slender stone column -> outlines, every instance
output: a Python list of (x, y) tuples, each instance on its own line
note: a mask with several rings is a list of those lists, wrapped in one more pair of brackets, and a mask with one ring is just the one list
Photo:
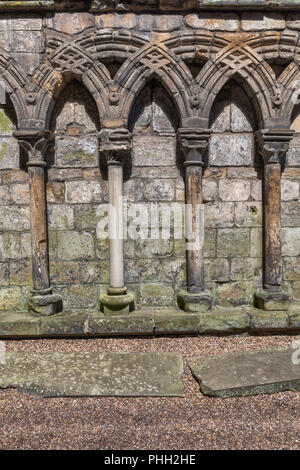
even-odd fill
[(181, 292), (178, 296), (178, 305), (186, 311), (195, 312), (203, 312), (212, 308), (212, 296), (210, 292), (205, 290), (204, 273), (204, 216), (202, 190), (202, 177), (204, 164), (203, 157), (208, 147), (210, 135), (210, 131), (206, 129), (179, 129), (178, 133), (185, 159), (185, 171), (186, 209), (186, 215), (185, 219), (186, 231), (187, 287), (187, 291)]
[(283, 162), (286, 155), (293, 132), (282, 130), (263, 130), (256, 133), (259, 147), (264, 163), (263, 194), (263, 216), (264, 224), (263, 228), (264, 248), (264, 256), (263, 289), (256, 290), (255, 297), (255, 302), (258, 307), (267, 310), (287, 310), (289, 301), (289, 294), (281, 289), (282, 281), (281, 233), (281, 174)]
[(124, 248), (123, 225), (124, 221), (123, 208), (123, 165), (126, 159), (130, 158), (131, 154), (131, 136), (126, 129), (109, 129), (101, 131), (99, 135), (100, 143), (100, 152), (104, 153), (108, 166), (109, 200), (109, 235), (110, 257), (110, 284), (106, 294), (101, 295), (100, 300), (100, 307), (103, 312), (111, 314), (125, 310), (128, 306), (132, 307), (134, 300), (134, 295), (128, 294), (124, 282)]
[(45, 171), (46, 163), (44, 160), (44, 156), (49, 144), (50, 132), (34, 130), (33, 131), (23, 130), (14, 132), (15, 137), (19, 140), (20, 147), (24, 149), (28, 155), (28, 170), (30, 189), (31, 232), (32, 246), (32, 264), (33, 290), (28, 302), (30, 313), (37, 315), (51, 315), (57, 313), (62, 310), (62, 297), (57, 294), (53, 294), (50, 282), (48, 251), (47, 217), (45, 179)]

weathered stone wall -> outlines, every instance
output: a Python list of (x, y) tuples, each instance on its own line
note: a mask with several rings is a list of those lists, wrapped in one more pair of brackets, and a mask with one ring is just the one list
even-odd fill
[[(47, 190), (50, 268), (52, 284), (63, 296), (65, 310), (98, 308), (97, 300), (108, 284), (108, 243), (97, 240), (98, 206), (108, 199), (107, 168), (99, 159), (97, 134), (101, 128), (97, 106), (85, 87), (69, 75), (57, 99), (52, 114), (50, 128), (55, 136), (55, 150), (47, 154)], [(226, 306), (251, 303), (255, 288), (262, 283), (262, 164), (255, 143), (254, 133), (259, 127), (258, 116), (242, 82), (233, 79), (217, 94), (210, 118), (212, 134), (204, 177), (204, 199), (206, 212), (205, 241), (205, 270), (207, 287), (213, 292), (215, 304)], [(202, 30), (239, 40), (245, 34), (277, 35), (281, 37), (296, 37), (300, 28), (300, 14), (291, 12), (210, 12), (182, 14), (102, 13), (93, 13), (3, 13), (0, 18), (0, 46), (22, 69), (29, 78), (46, 57), (45, 27), (73, 35), (91, 27), (143, 34), (147, 39), (167, 38), (170, 33), (178, 31), (200, 34)], [(176, 131), (180, 125), (180, 116), (168, 92), (157, 79), (147, 84), (136, 99), (130, 117), (129, 128), (133, 135), (132, 163), (125, 166), (125, 193), (129, 203), (161, 204), (184, 203), (184, 187), (182, 157), (177, 145)], [(11, 132), (18, 126), (12, 103), (7, 96), (7, 103), (0, 108), (0, 310), (25, 310), (27, 294), (31, 286), (31, 261), (29, 191), (25, 158)], [(185, 253), (184, 240), (127, 240), (125, 244), (125, 283), (135, 293), (137, 306), (176, 306), (176, 294), (185, 284)], [(299, 195), (300, 173), (300, 109), (296, 105), (292, 118), (292, 127), (296, 132), (287, 160), (282, 180), (282, 205), (284, 281), (294, 299), (300, 300), (300, 208)], [(269, 63), (277, 75), (289, 65), (288, 55), (272, 46), (269, 52)], [(186, 64), (195, 76), (205, 62), (199, 57), (199, 61), (186, 60)], [(104, 62), (113, 76), (121, 64), (109, 55)]]

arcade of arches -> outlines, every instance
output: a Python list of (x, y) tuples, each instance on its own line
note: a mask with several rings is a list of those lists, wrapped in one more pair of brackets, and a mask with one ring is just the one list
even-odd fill
[[(4, 97), (0, 113), (0, 312), (18, 312), (18, 323), (22, 325), (22, 318), (69, 317), (76, 334), (76, 315), (93, 313), (95, 320), (131, 316), (143, 311), (194, 317), (216, 311), (263, 311), (286, 317), (286, 326), (291, 324), (290, 307), (300, 302), (300, 110), (298, 94), (300, 90), (300, 20), (294, 20), (285, 12), (181, 12), (173, 13), (101, 11), (101, 7), (74, 13), (46, 11), (0, 13), (0, 74)], [(192, 230), (198, 207), (204, 208), (204, 244), (188, 250), (185, 238), (175, 236), (178, 220), (171, 216), (170, 237), (153, 237), (140, 226), (140, 237), (101, 239), (98, 232), (104, 205), (110, 203), (129, 227), (132, 215), (150, 214), (155, 206), (163, 212), (179, 210), (188, 203), (193, 217), (185, 217), (186, 230)], [(126, 208), (117, 204), (120, 196), (126, 197)], [(147, 327), (141, 323), (139, 333), (148, 332)], [(183, 210), (178, 226), (184, 227)]]

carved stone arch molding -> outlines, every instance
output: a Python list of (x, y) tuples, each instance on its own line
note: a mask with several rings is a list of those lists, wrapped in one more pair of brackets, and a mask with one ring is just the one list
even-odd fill
[(201, 90), (199, 114), (208, 123), (209, 117), (214, 100), (221, 89), (229, 79), (236, 75), (242, 81), (243, 85), (253, 100), (259, 122), (259, 127), (263, 128), (271, 126), (280, 118), (282, 99), (281, 86), (276, 80), (275, 74), (272, 69), (255, 51), (245, 44), (241, 44), (231, 43), (207, 62), (196, 78), (196, 82)]
[(135, 99), (148, 81), (155, 77), (166, 89), (172, 97), (177, 108), (179, 118), (182, 124), (187, 119), (195, 116), (200, 103), (199, 99), (200, 89), (192, 76), (190, 71), (184, 62), (170, 51), (166, 46), (161, 43), (152, 43), (145, 46), (134, 54), (125, 62), (117, 73), (114, 80), (116, 85), (120, 91), (119, 117), (124, 123), (128, 122), (131, 109)]
[(27, 81), (27, 75), (19, 64), (4, 51), (0, 49), (0, 76), (1, 86), (4, 86), (5, 92), (9, 95), (14, 107), (19, 127), (22, 127), (22, 123), (29, 120), (32, 114), (32, 106), (31, 106), (33, 97), (32, 93), (34, 88), (31, 83)]

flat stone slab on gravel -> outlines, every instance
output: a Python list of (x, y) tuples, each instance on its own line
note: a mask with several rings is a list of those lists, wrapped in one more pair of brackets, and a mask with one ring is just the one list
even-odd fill
[(176, 353), (151, 352), (147, 353), (124, 353), (110, 352), (100, 353), (94, 352), (72, 353), (49, 352), (43, 353), (19, 352), (9, 352), (6, 356), (5, 364), (0, 365), (0, 388), (16, 388), (24, 392), (44, 397), (82, 396), (157, 396), (184, 397), (184, 389), (182, 381), (183, 371), (183, 363), (181, 355)]
[(189, 361), (190, 368), (194, 376), (199, 383), (201, 392), (205, 395), (214, 397), (225, 398), (237, 396), (245, 396), (276, 393), (284, 391), (300, 391), (300, 365), (293, 364), (292, 359), (295, 350), (290, 348), (269, 350), (251, 351), (217, 355), (210, 357), (199, 357)]

